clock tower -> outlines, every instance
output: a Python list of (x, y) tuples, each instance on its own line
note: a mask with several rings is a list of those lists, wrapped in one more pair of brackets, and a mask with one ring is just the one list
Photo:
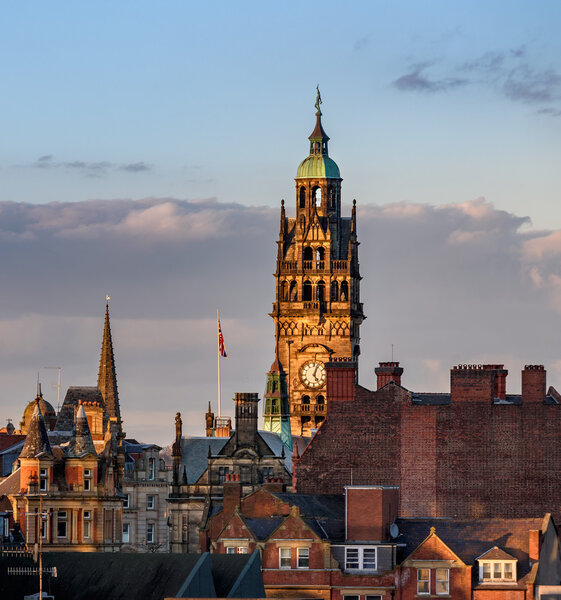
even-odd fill
[(354, 200), (350, 218), (341, 215), (341, 179), (339, 167), (328, 155), (328, 137), (322, 126), (321, 97), (318, 89), (316, 104), (316, 125), (310, 137), (309, 155), (298, 167), (296, 178), (296, 217), (287, 217), (283, 200), (281, 204), (280, 228), (275, 276), (276, 298), (271, 315), (274, 321), (277, 359), (286, 376), (289, 414), (269, 414), (273, 407), (264, 406), (265, 423), (274, 423), (274, 416), (280, 422), (289, 420), (292, 435), (310, 435), (312, 429), (317, 428), (325, 418), (327, 405), (325, 363), (334, 358), (351, 358), (356, 361), (360, 353), (360, 325), (365, 317), (360, 299), (359, 286), (360, 281), (356, 227), (356, 204)]

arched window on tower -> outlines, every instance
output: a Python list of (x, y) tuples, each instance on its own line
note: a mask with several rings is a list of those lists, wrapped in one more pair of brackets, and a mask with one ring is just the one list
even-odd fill
[(301, 186), (299, 192), (299, 206), (302, 210), (305, 206), (306, 188), (303, 186)]
[(310, 396), (308, 395), (303, 395), (302, 398), (302, 411), (305, 412), (309, 412), (310, 410)]
[(321, 302), (324, 301), (325, 297), (325, 285), (323, 281), (319, 281), (317, 284), (316, 289), (316, 299)]
[(316, 410), (319, 412), (325, 412), (325, 399), (323, 395), (318, 395), (316, 398)]
[(312, 198), (314, 206), (316, 206), (321, 203), (321, 188), (317, 186), (313, 188), (312, 193)]
[(320, 247), (316, 249), (316, 260), (319, 261), (323, 261), (324, 259), (325, 253), (325, 249), (322, 247)]
[(312, 285), (310, 281), (305, 281), (303, 287), (303, 301), (311, 301), (312, 299)]
[(290, 301), (297, 301), (298, 297), (297, 289), (297, 285), (296, 281), (291, 281), (290, 285), (289, 298)]
[(306, 261), (312, 261), (314, 257), (314, 251), (312, 247), (308, 246), (304, 248), (303, 255), (303, 260)]
[(331, 284), (331, 301), (338, 301), (338, 282), (334, 280)]
[(288, 299), (288, 286), (286, 281), (282, 281), (281, 287), (281, 291), (280, 298), (281, 296), (281, 301), (287, 301)]
[(347, 281), (343, 281), (341, 284), (340, 289), (340, 300), (344, 302), (348, 301), (348, 285)]

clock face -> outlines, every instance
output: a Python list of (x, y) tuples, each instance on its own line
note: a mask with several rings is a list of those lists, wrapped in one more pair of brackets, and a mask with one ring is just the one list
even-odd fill
[(326, 379), (326, 373), (324, 365), (320, 362), (314, 361), (306, 362), (301, 369), (301, 379), (304, 384), (305, 385), (310, 388), (315, 389), (322, 387), (325, 383)]

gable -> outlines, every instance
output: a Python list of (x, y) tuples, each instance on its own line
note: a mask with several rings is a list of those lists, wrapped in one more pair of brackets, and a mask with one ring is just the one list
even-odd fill
[(438, 536), (433, 530), (430, 534), (406, 559), (403, 563), (405, 566), (409, 566), (413, 561), (458, 561), (463, 564), (463, 562)]

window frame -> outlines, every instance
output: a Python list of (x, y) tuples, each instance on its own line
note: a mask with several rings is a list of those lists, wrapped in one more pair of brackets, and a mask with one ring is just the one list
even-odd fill
[[(431, 581), (431, 569), (426, 567), (418, 567), (417, 570), (417, 595), (430, 595)], [(421, 573), (425, 571), (428, 575), (428, 579), (421, 579)], [(420, 583), (424, 587), (426, 584), (426, 591), (420, 590)]]
[[(155, 530), (154, 523), (147, 523), (146, 526), (146, 543), (149, 544), (154, 544), (155, 542)], [(149, 537), (149, 531), (150, 533), (150, 540)]]
[(123, 509), (129, 509), (130, 507), (130, 495), (129, 493), (125, 493), (125, 498), (123, 498)]
[(39, 491), (48, 491), (48, 469), (46, 468), (40, 468), (39, 471)]
[[(479, 565), (479, 583), (516, 583), (517, 579), (517, 563), (516, 559), (508, 560), (492, 560), (478, 559)], [(508, 578), (505, 577), (505, 569), (506, 565), (511, 566), (510, 577)], [(485, 565), (489, 565), (489, 578), (484, 577)], [(500, 566), (500, 577), (495, 576), (497, 566)]]
[(130, 524), (127, 522), (123, 522), (122, 525), (122, 535), (121, 539), (122, 543), (130, 543)]
[[(355, 572), (359, 571), (376, 572), (378, 568), (378, 548), (375, 546), (345, 546), (345, 571), (350, 571)], [(374, 555), (374, 566), (365, 567), (365, 562), (364, 557), (365, 551), (373, 551)], [(356, 558), (352, 557), (352, 563), (357, 566), (349, 566), (351, 557), (348, 555), (356, 553)]]
[(82, 537), (89, 539), (91, 538), (91, 510), (84, 510), (82, 518), (83, 524), (83, 532)]
[(146, 509), (149, 510), (156, 510), (156, 506), (155, 497), (154, 495), (147, 495), (146, 498)]
[[(279, 554), (279, 569), (292, 569), (292, 547), (283, 546), (278, 548)], [(283, 556), (283, 553), (286, 553), (287, 551), (288, 556)], [(288, 564), (285, 563), (288, 559)]]
[[(62, 511), (57, 511), (57, 538), (68, 538), (68, 514), (66, 510)], [(64, 535), (60, 534), (60, 527), (64, 525)]]
[[(309, 563), (310, 559), (310, 547), (298, 547), (297, 549), (296, 564), (298, 569), (310, 569)], [(306, 564), (300, 564), (304, 562)]]
[[(435, 583), (436, 587), (435, 591), (437, 595), (450, 596), (450, 568), (441, 567), (437, 567), (435, 575)], [(446, 591), (439, 591), (439, 584), (445, 583)], [(445, 573), (447, 579), (439, 579), (439, 571)]]

